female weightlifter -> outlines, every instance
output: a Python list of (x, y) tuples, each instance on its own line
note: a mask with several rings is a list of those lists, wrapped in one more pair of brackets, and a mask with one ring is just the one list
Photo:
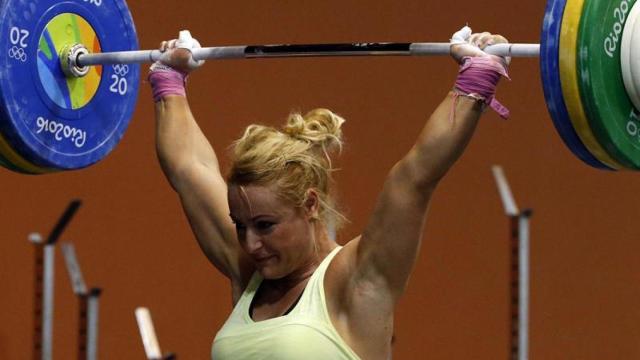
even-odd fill
[(494, 100), (496, 84), (505, 73), (509, 60), (489, 55), (479, 50), (490, 44), (507, 42), (502, 36), (486, 33), (474, 34), (466, 27), (454, 34), (451, 43), (452, 56), (461, 66), (454, 86), (430, 117), (412, 149), (390, 171), (368, 224), (359, 236), (340, 246), (329, 239), (327, 225), (343, 218), (335, 209), (331, 189), (332, 156), (340, 150), (343, 118), (327, 109), (315, 109), (304, 115), (292, 114), (282, 129), (252, 124), (233, 145), (232, 166), (224, 177), (215, 153), (190, 111), (184, 88), (186, 75), (199, 65), (190, 58), (190, 49), (200, 45), (188, 36), (161, 45), (161, 50), (168, 53), (167, 61), (152, 65), (149, 77), (153, 92), (157, 125), (157, 154), (164, 173), (177, 193), (200, 247), (214, 266), (230, 279), (234, 309), (215, 337), (211, 353), (215, 360), (272, 359), (388, 359), (391, 353), (394, 307), (405, 290), (419, 250), (429, 201), (437, 185), (466, 147), (486, 106), (490, 106), (505, 117), (508, 111)]

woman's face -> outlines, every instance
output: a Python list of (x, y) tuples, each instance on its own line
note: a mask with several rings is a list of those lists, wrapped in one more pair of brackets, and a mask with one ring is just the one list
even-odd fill
[(266, 279), (279, 279), (300, 272), (304, 272), (307, 265), (313, 262), (315, 252), (313, 230), (313, 224), (310, 218), (314, 210), (313, 206), (300, 208), (278, 197), (270, 187), (266, 186), (251, 185), (245, 186), (229, 185), (228, 196), (231, 220), (235, 223), (238, 239), (244, 251), (250, 256), (254, 263), (257, 271)]

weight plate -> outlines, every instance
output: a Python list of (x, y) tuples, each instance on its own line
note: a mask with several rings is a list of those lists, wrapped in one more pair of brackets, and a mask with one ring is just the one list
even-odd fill
[[(640, 7), (637, 2), (632, 8), (624, 27), (621, 45), (621, 53), (620, 58), (622, 75), (626, 91), (632, 103), (636, 109), (640, 109), (640, 92), (638, 91), (638, 87), (633, 77), (631, 68), (636, 64), (636, 67), (640, 59), (634, 60), (633, 56), (637, 56), (637, 54), (633, 55), (631, 53), (632, 43), (635, 32), (640, 32), (640, 28), (637, 28), (638, 23), (637, 19), (640, 14)], [(637, 42), (640, 38), (636, 38)]]
[[(51, 169), (41, 168), (27, 161), (11, 147), (0, 132), (0, 165), (10, 170), (21, 173), (28, 174), (42, 174), (54, 171)], [(0, 122), (4, 121), (4, 119), (0, 111)]]
[(7, 162), (7, 160), (0, 156), (0, 166), (10, 170), (14, 172), (26, 174), (23, 170), (18, 168)]
[(562, 86), (562, 90), (569, 117), (575, 130), (582, 142), (591, 153), (603, 163), (612, 168), (617, 169), (625, 168), (620, 163), (612, 158), (603, 148), (595, 137), (585, 114), (578, 86), (578, 75), (576, 59), (577, 39), (580, 20), (585, 0), (567, 0), (564, 12), (561, 29), (559, 51), (559, 58), (560, 80)]
[(24, 159), (24, 157), (16, 152), (7, 142), (0, 133), (0, 155), (2, 158), (2, 165), (7, 168), (11, 170), (27, 174), (39, 174), (50, 173), (56, 170), (53, 169), (42, 168), (29, 162), (28, 160)]
[(550, 114), (556, 129), (565, 144), (575, 156), (590, 166), (601, 169), (610, 169), (592, 155), (583, 144), (576, 133), (570, 120), (563, 97), (560, 80), (558, 63), (560, 32), (565, 4), (567, 0), (548, 0), (546, 7), (541, 36), (540, 61), (541, 75), (545, 99)]
[(0, 130), (11, 147), (31, 162), (40, 167), (68, 170), (86, 167), (102, 159), (117, 145), (127, 128), (137, 100), (140, 71), (138, 65), (112, 65), (93, 68), (85, 78), (67, 80), (60, 65), (59, 52), (64, 46), (81, 43), (91, 50), (102, 51), (122, 51), (138, 49), (136, 33), (130, 13), (124, 0), (87, 0), (80, 2), (62, 2), (55, 0), (28, 2), (21, 0), (5, 0), (0, 11), (0, 51), (7, 51), (8, 56), (0, 58), (0, 108), (6, 121), (0, 122)]
[(5, 158), (2, 152), (0, 152), (0, 166), (4, 167), (15, 172), (23, 173), (25, 174), (29, 174), (28, 172), (11, 163), (10, 161)]
[(627, 85), (627, 80), (630, 84), (634, 92), (635, 100), (632, 97), (632, 101), (637, 112), (640, 107), (640, 77), (640, 57), (640, 47), (635, 46), (640, 39), (640, 21), (637, 20), (640, 16), (640, 4), (636, 3), (632, 8), (630, 16), (634, 16), (635, 21), (631, 29), (631, 34), (629, 43), (625, 45), (623, 43), (621, 50), (622, 51), (626, 49), (628, 53), (630, 76), (631, 79), (625, 79), (625, 85)]
[(62, 50), (61, 45), (72, 43), (78, 43), (85, 44), (90, 52), (95, 53), (101, 52), (99, 42), (93, 29), (83, 18), (76, 14), (64, 13), (52, 18), (46, 26), (39, 40), (37, 64), (38, 74), (44, 90), (51, 100), (64, 109), (79, 109), (87, 105), (96, 93), (101, 77), (101, 67), (91, 67), (87, 75), (82, 77), (65, 77), (59, 75), (61, 59), (57, 56)]
[(599, 142), (611, 156), (626, 167), (640, 170), (640, 119), (627, 95), (622, 77), (620, 58), (620, 42), (625, 21), (635, 0), (612, 0), (610, 1), (586, 1), (584, 7), (580, 22), (578, 37), (578, 50), (579, 88), (582, 101), (590, 126)]

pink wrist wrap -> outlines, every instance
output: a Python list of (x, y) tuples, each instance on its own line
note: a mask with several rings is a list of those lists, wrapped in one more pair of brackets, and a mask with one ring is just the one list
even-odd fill
[(455, 84), (455, 91), (458, 96), (463, 95), (472, 97), (481, 100), (499, 114), (502, 118), (507, 119), (510, 113), (508, 109), (498, 102), (495, 98), (496, 87), (501, 77), (505, 77), (509, 79), (505, 66), (499, 62), (489, 57), (467, 57), (463, 59), (463, 63), (460, 67), (458, 77)]
[(168, 66), (158, 65), (157, 67), (154, 63), (148, 76), (148, 81), (151, 83), (153, 98), (156, 103), (164, 97), (170, 95), (176, 95), (186, 97), (185, 83), (187, 75)]

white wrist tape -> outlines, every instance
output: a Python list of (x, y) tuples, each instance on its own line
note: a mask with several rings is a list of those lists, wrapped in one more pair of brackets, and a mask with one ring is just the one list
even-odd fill
[(464, 44), (468, 43), (468, 41), (472, 33), (472, 29), (468, 26), (465, 26), (453, 34), (450, 40), (450, 44), (452, 45), (457, 44)]

